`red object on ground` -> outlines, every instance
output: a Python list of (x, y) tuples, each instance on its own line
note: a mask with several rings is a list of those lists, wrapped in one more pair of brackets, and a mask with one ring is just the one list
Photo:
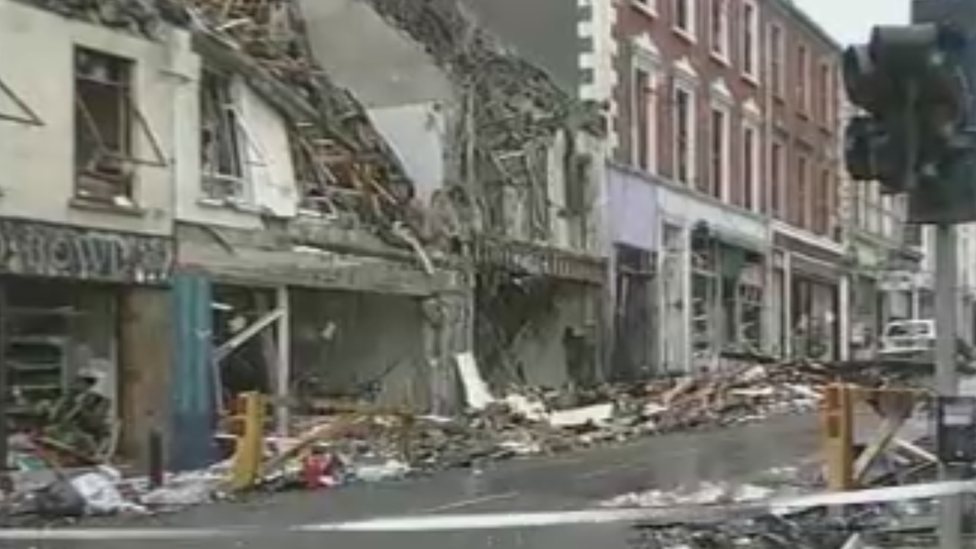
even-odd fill
[(326, 455), (312, 453), (304, 457), (302, 471), (305, 484), (308, 489), (319, 489), (328, 487), (331, 474), (333, 472), (334, 466), (330, 457)]

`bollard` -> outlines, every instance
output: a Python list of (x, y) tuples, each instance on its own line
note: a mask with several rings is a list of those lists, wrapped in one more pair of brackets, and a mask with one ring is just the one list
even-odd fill
[(257, 481), (263, 453), (264, 434), (263, 430), (266, 411), (266, 398), (258, 392), (248, 392), (239, 395), (238, 400), (239, 408), (238, 415), (232, 418), (239, 428), (233, 460), (231, 485), (234, 490), (242, 490), (252, 487)]
[(165, 473), (164, 470), (163, 447), (162, 436), (158, 428), (151, 428), (148, 434), (147, 446), (148, 468), (148, 476), (150, 488), (155, 489), (163, 486)]

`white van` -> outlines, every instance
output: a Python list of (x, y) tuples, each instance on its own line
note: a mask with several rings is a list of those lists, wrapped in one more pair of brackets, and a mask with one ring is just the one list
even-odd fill
[(934, 352), (936, 338), (935, 323), (934, 319), (916, 319), (889, 322), (885, 327), (880, 343), (879, 353), (883, 355), (913, 355), (921, 353)]

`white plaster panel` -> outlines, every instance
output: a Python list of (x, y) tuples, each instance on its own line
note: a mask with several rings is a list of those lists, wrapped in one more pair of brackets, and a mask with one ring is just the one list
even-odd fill
[(744, 239), (759, 246), (764, 247), (768, 245), (769, 237), (766, 223), (760, 218), (738, 210), (732, 207), (667, 186), (662, 185), (657, 192), (659, 207), (664, 217), (687, 225), (700, 221), (705, 221), (712, 227), (724, 233)]

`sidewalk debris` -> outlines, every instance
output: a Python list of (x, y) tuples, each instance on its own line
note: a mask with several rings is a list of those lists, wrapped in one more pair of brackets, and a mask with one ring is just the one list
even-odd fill
[[(357, 402), (324, 401), (315, 403), (316, 415), (293, 415), (294, 438), (267, 437), (259, 484), (264, 490), (325, 489), (348, 483), (397, 480), (412, 474), (482, 464), (488, 461), (535, 455), (549, 455), (595, 446), (621, 443), (634, 438), (695, 429), (720, 428), (780, 414), (801, 413), (816, 408), (823, 384), (853, 373), (859, 383), (881, 384), (881, 372), (868, 374), (808, 363), (757, 365), (692, 377), (657, 379), (631, 384), (607, 384), (589, 389), (557, 390), (538, 388), (511, 388), (501, 397), (494, 396), (481, 378), (475, 360), (461, 356), (457, 362), (472, 398), (469, 412), (455, 417), (422, 416)], [(147, 479), (123, 479), (121, 473), (64, 451), (53, 454), (43, 442), (24, 436), (13, 439), (16, 494), (4, 503), (40, 515), (77, 517), (98, 514), (160, 512), (223, 498), (230, 465), (219, 463), (204, 471), (167, 475), (162, 487), (150, 489)], [(707, 488), (715, 498), (740, 498), (743, 494), (727, 494), (718, 485)], [(630, 504), (665, 496), (644, 494), (621, 497)], [(926, 451), (912, 445), (909, 457)], [(220, 435), (226, 441), (233, 441), (232, 435)]]

